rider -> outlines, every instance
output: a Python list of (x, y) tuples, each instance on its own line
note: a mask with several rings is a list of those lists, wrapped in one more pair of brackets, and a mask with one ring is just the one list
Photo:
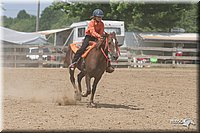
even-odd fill
[[(104, 15), (103, 11), (101, 9), (97, 9), (93, 11), (92, 20), (89, 22), (88, 27), (85, 33), (86, 35), (83, 41), (81, 48), (76, 52), (74, 57), (72, 61), (72, 64), (69, 66), (71, 70), (74, 70), (75, 68), (76, 63), (77, 63), (81, 56), (84, 52), (89, 44), (89, 41), (93, 41), (100, 40), (103, 38), (102, 36), (104, 32), (104, 23), (102, 22), (102, 18)], [(106, 70), (106, 72), (111, 73), (115, 70), (114, 69), (111, 65), (109, 60)]]

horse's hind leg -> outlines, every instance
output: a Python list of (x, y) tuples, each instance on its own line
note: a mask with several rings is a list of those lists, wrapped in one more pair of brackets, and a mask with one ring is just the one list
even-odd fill
[(82, 79), (85, 75), (85, 73), (81, 71), (78, 75), (77, 77), (78, 81), (78, 99), (77, 100), (81, 101), (81, 95), (82, 91), (81, 82)]
[(74, 74), (74, 70), (71, 70), (69, 67), (70, 79), (70, 80), (74, 88), (74, 92), (75, 92), (74, 98), (77, 100), (79, 100), (78, 97), (78, 90), (76, 85), (75, 82)]

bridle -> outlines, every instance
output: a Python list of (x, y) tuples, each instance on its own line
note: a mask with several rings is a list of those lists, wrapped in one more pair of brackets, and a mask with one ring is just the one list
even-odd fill
[[(117, 51), (118, 56), (120, 56), (120, 50), (118, 44), (118, 42), (114, 33), (112, 34), (105, 34), (103, 37), (103, 38), (102, 42), (100, 42), (98, 47), (99, 47), (102, 53), (106, 59), (108, 61), (106, 62), (111, 61), (108, 56), (108, 53), (111, 53), (110, 45), (108, 44), (113, 43), (114, 43), (115, 47), (115, 48)], [(104, 44), (105, 43), (104, 49), (103, 47), (100, 47), (103, 43)], [(107, 52), (106, 50), (107, 48)]]

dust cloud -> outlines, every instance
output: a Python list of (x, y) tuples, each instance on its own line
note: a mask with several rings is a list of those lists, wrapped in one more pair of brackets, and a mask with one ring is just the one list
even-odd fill
[[(31, 102), (42, 102), (40, 103), (47, 102), (51, 102), (56, 104), (57, 105), (67, 105), (76, 104), (76, 102), (74, 99), (74, 93), (73, 89), (71, 85), (66, 83), (68, 79), (64, 72), (63, 73), (63, 81), (58, 78), (57, 80), (55, 75), (47, 74), (49, 75), (43, 75), (39, 74), (41, 70), (38, 71), (34, 71), (34, 73), (29, 74), (30, 68), (28, 72), (27, 69), (20, 69), (17, 71), (5, 71), (3, 79), (3, 83), (4, 97), (9, 96), (15, 98), (22, 98)], [(66, 84), (65, 87), (64, 88), (62, 84)], [(54, 79), (52, 80), (47, 80), (49, 79)], [(45, 71), (45, 69), (42, 70)], [(62, 73), (62, 68), (61, 71)]]

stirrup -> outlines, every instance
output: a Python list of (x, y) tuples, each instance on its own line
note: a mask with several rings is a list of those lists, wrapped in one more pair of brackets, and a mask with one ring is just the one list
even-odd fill
[(70, 70), (74, 70), (75, 68), (75, 66), (76, 62), (73, 63), (69, 65)]

